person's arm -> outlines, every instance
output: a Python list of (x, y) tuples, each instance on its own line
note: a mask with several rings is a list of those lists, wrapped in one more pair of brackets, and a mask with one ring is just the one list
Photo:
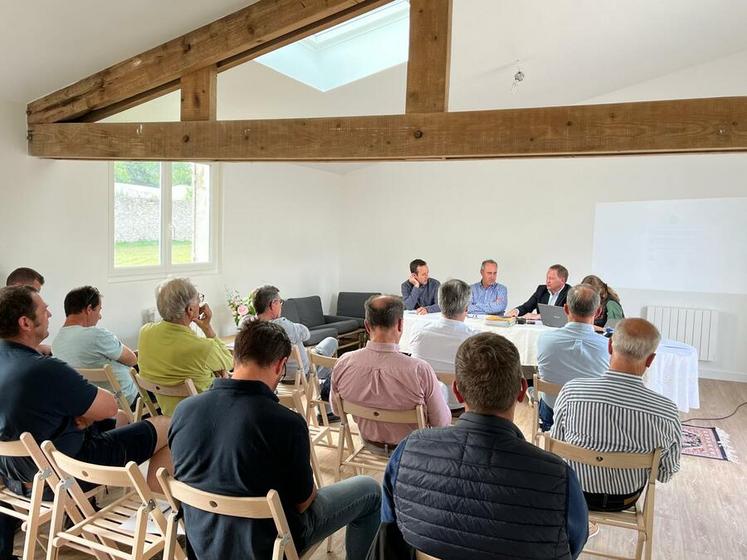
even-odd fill
[(408, 281), (404, 281), (401, 286), (401, 291), (404, 305), (406, 310), (414, 310), (416, 306), (421, 293), (425, 289), (421, 286), (415, 287)]
[(565, 427), (566, 401), (564, 387), (561, 390), (555, 402), (555, 406), (553, 409), (553, 425), (550, 432), (552, 438), (561, 441), (565, 441)]
[(116, 416), (118, 409), (117, 399), (108, 391), (99, 387), (93, 402), (87, 410), (81, 415), (76, 418), (76, 424), (82, 429), (87, 427), (95, 422)]
[(310, 459), (310, 442), (306, 423), (298, 414), (291, 429), (287, 443), (290, 450), (289, 461), (285, 466), (287, 470), (288, 490), (289, 494), (288, 501), (294, 504), (298, 513), (302, 513), (309, 508), (318, 494), (314, 482)]
[(304, 341), (308, 340), (310, 337), (310, 330), (304, 325), (300, 323), (293, 323), (295, 329), (299, 340)]
[(519, 316), (529, 313), (533, 312), (537, 308), (538, 300), (538, 296), (537, 294), (539, 290), (532, 294), (532, 295), (525, 303), (521, 305), (516, 308)]
[(429, 287), (427, 295), (428, 297), (428, 303), (425, 307), (428, 313), (437, 313), (441, 311), (441, 309), (438, 303), (438, 295), (440, 284), (440, 282), (432, 278), (428, 283), (428, 287)]
[(442, 427), (451, 425), (451, 412), (445, 400), (438, 380), (432, 367), (427, 362), (421, 378), (425, 379), (424, 383), (425, 387), (425, 394), (427, 421), (431, 427)]
[(606, 306), (607, 316), (607, 320), (619, 320), (624, 318), (624, 313), (621, 305), (613, 300), (608, 300)]
[(507, 289), (502, 285), (498, 285), (494, 294), (491, 298), (491, 301), (486, 302), (483, 306), (483, 313), (496, 315), (500, 315), (504, 313), (506, 309), (507, 299)]
[(233, 365), (233, 355), (230, 349), (226, 346), (224, 342), (217, 338), (212, 338), (207, 341), (211, 348), (208, 354), (206, 362), (206, 367), (211, 371), (230, 370)]
[(672, 422), (670, 431), (671, 439), (669, 446), (661, 451), (662, 453), (657, 478), (661, 482), (668, 482), (676, 472), (680, 471), (680, 462), (682, 439), (682, 428), (678, 417)]
[(136, 365), (138, 360), (137, 355), (130, 348), (123, 344), (122, 352), (119, 357), (116, 361), (124, 365), (132, 367)]
[(567, 473), (567, 478), (566, 531), (568, 539), (571, 556), (575, 559), (580, 555), (588, 538), (588, 507), (576, 475), (570, 467), (566, 465)]
[(381, 523), (396, 523), (396, 513), (394, 501), (394, 490), (396, 483), (400, 461), (408, 438), (404, 438), (397, 446), (390, 457), (384, 475), (382, 485), (381, 518)]

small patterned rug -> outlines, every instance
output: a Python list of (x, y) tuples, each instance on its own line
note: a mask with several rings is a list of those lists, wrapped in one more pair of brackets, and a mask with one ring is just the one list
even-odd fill
[(734, 452), (729, 443), (729, 437), (724, 431), (713, 427), (699, 427), (687, 425), (683, 425), (683, 442), (682, 453), (686, 455), (729, 461), (734, 462), (736, 458)]

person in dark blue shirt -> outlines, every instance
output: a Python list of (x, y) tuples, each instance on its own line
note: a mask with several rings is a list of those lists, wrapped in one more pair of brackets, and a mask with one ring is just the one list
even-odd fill
[[(371, 477), (357, 476), (319, 489), (315, 488), (310, 463), (310, 444), (308, 428), (302, 416), (280, 405), (274, 391), (284, 374), (291, 347), (290, 339), (282, 327), (266, 320), (245, 323), (237, 336), (234, 346), (234, 373), (232, 379), (217, 379), (208, 391), (183, 401), (176, 407), (169, 435), (169, 441), (174, 460), (176, 479), (204, 491), (231, 496), (253, 497), (264, 496), (272, 489), (278, 491), (295, 545), (299, 553), (345, 526), (347, 559), (363, 560), (378, 528), (381, 494), (380, 485)], [(184, 518), (191, 559), (270, 558), (278, 532), (272, 520), (252, 520), (209, 513), (184, 505)]]
[(588, 510), (575, 473), (559, 458), (528, 443), (513, 422), (516, 403), (523, 401), (527, 388), (526, 380), (522, 377), (518, 350), (510, 341), (494, 333), (480, 333), (463, 342), (456, 355), (456, 379), (453, 390), (458, 400), (464, 403), (466, 411), (452, 427), (417, 430), (401, 442), (391, 457), (383, 480), (382, 524), (377, 541), (368, 558), (407, 558), (415, 548), (435, 557), (456, 560), (500, 559), (510, 557), (575, 558), (580, 554), (588, 536)]
[[(22, 433), (29, 432), (38, 443), (50, 439), (59, 451), (82, 461), (109, 466), (123, 466), (130, 461), (141, 463), (151, 458), (148, 481), (154, 490), (161, 489), (154, 474), (159, 466), (170, 468), (171, 463), (166, 441), (168, 419), (161, 417), (102, 432), (100, 425), (117, 414), (117, 402), (112, 394), (87, 382), (79, 373), (58, 359), (42, 356), (36, 349), (47, 336), (50, 314), (46, 305), (35, 288), (26, 285), (0, 288), (0, 441), (17, 441)], [(0, 457), (0, 480), (13, 492), (27, 495), (32, 480), (38, 469), (30, 458)], [(0, 514), (0, 560), (12, 559), (13, 535), (17, 524), (15, 519)]]

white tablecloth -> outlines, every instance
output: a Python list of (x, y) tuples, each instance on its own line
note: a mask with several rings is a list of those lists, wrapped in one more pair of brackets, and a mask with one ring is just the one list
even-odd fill
[[(685, 412), (699, 407), (698, 372), (698, 353), (694, 347), (670, 340), (663, 340), (658, 348), (656, 357), (643, 378), (647, 386), (675, 402), (679, 410)], [(494, 332), (510, 340), (518, 348), (523, 366), (537, 366), (537, 341), (542, 332), (552, 328), (539, 325), (515, 325), (511, 327), (499, 327), (486, 325), (483, 318), (467, 318), (465, 323), (476, 330)], [(400, 343), (401, 351), (409, 353), (411, 339), (427, 323), (438, 319), (441, 315), (437, 313), (418, 315), (406, 312), (403, 333)]]

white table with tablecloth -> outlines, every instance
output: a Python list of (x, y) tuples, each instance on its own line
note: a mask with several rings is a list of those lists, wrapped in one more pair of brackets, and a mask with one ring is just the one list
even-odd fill
[[(699, 407), (698, 372), (698, 353), (694, 347), (676, 341), (662, 340), (653, 363), (644, 376), (644, 381), (648, 387), (669, 398), (677, 404), (679, 410), (685, 412)], [(486, 325), (484, 317), (468, 317), (465, 323), (476, 330), (494, 332), (510, 340), (517, 348), (520, 354), (522, 365), (537, 366), (537, 342), (541, 333), (551, 328), (540, 324), (528, 325), (515, 325), (508, 327)], [(438, 319), (442, 315), (438, 313), (423, 315), (405, 312), (403, 335), (400, 342), (400, 351), (409, 353), (411, 340), (417, 332), (430, 322)]]

